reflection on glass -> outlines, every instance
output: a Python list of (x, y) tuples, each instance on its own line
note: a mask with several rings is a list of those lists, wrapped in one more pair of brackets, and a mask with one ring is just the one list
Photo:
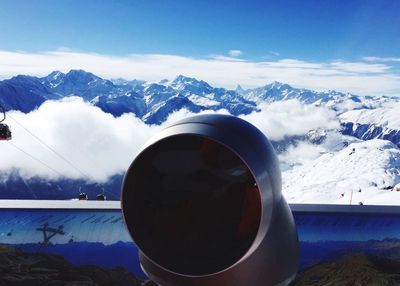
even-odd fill
[(180, 273), (198, 275), (216, 272), (232, 265), (244, 255), (253, 242), (257, 233), (261, 214), (261, 203), (259, 193), (252, 174), (244, 162), (232, 151), (220, 143), (198, 136), (175, 136), (163, 140), (145, 150), (135, 162), (135, 167), (132, 171), (128, 194), (130, 198), (129, 213), (126, 218), (129, 225), (131, 221), (134, 238), (143, 251), (148, 257), (166, 268)]

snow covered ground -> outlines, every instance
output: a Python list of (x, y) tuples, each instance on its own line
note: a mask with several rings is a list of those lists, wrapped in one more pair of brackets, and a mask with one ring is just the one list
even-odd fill
[(328, 152), (316, 158), (283, 172), (283, 193), (289, 203), (304, 203), (359, 204), (360, 202), (366, 205), (400, 205), (400, 150), (393, 143), (383, 140), (376, 139), (372, 140), (356, 142), (351, 144), (339, 151), (335, 152)]
[(381, 107), (373, 109), (364, 109), (352, 110), (344, 113), (339, 116), (339, 119), (343, 122), (352, 122), (358, 124), (366, 124), (371, 125), (380, 126), (388, 130), (400, 130), (400, 102), (392, 102), (385, 104)]

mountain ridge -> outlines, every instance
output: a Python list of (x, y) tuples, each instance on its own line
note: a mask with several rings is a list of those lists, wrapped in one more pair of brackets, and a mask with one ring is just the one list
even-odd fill
[[(235, 116), (239, 116), (257, 112), (264, 106), (281, 101), (296, 100), (305, 105), (323, 106), (333, 111), (341, 125), (338, 130), (318, 129), (299, 136), (290, 136), (272, 143), (278, 154), (286, 152), (292, 147), (306, 142), (315, 146), (330, 140), (331, 133), (339, 131), (343, 135), (351, 136), (351, 140), (336, 142), (345, 153), (344, 157), (352, 159), (358, 155), (347, 156), (352, 152), (342, 144), (380, 138), (391, 142), (397, 146), (386, 145), (378, 141), (373, 141), (371, 146), (365, 146), (371, 152), (375, 152), (381, 159), (389, 153), (400, 158), (400, 154), (391, 150), (400, 147), (400, 121), (397, 117), (396, 109), (400, 104), (400, 98), (362, 96), (334, 91), (321, 92), (293, 87), (286, 83), (274, 82), (253, 89), (243, 89), (240, 85), (234, 90), (215, 87), (202, 80), (182, 75), (178, 75), (175, 79), (152, 82), (118, 79), (108, 80), (83, 70), (72, 70), (67, 73), (55, 71), (44, 77), (21, 75), (0, 82), (0, 105), (5, 106), (8, 111), (15, 110), (27, 113), (37, 109), (47, 100), (58, 100), (71, 96), (76, 96), (107, 113), (117, 117), (130, 112), (149, 125), (160, 125), (174, 112), (185, 109), (194, 114), (207, 110), (217, 111), (224, 110)], [(93, 197), (103, 190), (103, 185), (81, 180), (62, 179), (55, 181), (50, 181), (40, 178), (25, 180), (16, 173), (0, 181), (0, 198), (21, 198), (62, 199), (75, 198), (81, 189)], [(298, 194), (291, 194), (290, 190), (305, 188), (310, 186), (310, 180), (302, 180), (307, 174), (307, 168), (316, 172), (310, 165), (297, 168), (296, 164), (287, 166), (294, 170), (286, 173), (299, 179), (287, 180), (284, 189), (289, 198), (297, 198)], [(364, 181), (362, 188), (370, 190), (371, 194), (376, 190), (381, 192), (382, 188), (399, 184), (400, 177), (392, 172), (398, 165), (388, 162), (387, 166), (380, 166), (379, 174), (392, 173), (393, 180), (387, 179), (385, 184), (378, 182), (376, 187), (372, 181)], [(123, 174), (116, 174), (108, 180), (104, 187), (112, 191), (106, 195), (111, 199), (118, 199)], [(342, 200), (347, 202), (347, 196), (342, 198), (336, 189), (336, 194), (329, 200), (338, 202)], [(324, 158), (324, 153), (312, 162), (317, 163)], [(339, 163), (348, 164), (350, 161), (336, 159)], [(335, 159), (336, 157), (325, 154), (325, 158)], [(331, 182), (322, 182), (321, 185), (328, 186)], [(339, 154), (338, 150), (330, 150)], [(359, 149), (356, 144), (353, 148)]]
[[(133, 93), (147, 105), (150, 113), (152, 106), (161, 101), (166, 101), (170, 98), (179, 94), (186, 97), (196, 105), (199, 98), (205, 102), (210, 101), (207, 107), (213, 110), (226, 109), (235, 115), (249, 113), (257, 110), (257, 104), (261, 101), (272, 101), (292, 99), (298, 99), (304, 103), (312, 103), (316, 104), (333, 100), (350, 100), (354, 104), (360, 103), (364, 97), (337, 92), (317, 92), (310, 90), (293, 88), (288, 84), (273, 82), (262, 87), (251, 89), (241, 89), (232, 90), (212, 86), (205, 81), (183, 75), (179, 75), (171, 81), (165, 80), (155, 83), (136, 80), (128, 81), (123, 79), (113, 80), (107, 80), (83, 70), (72, 70), (67, 73), (55, 71), (44, 77), (38, 77), (19, 75), (12, 78), (0, 81), (0, 100), (6, 97), (10, 99), (10, 95), (16, 96), (9, 90), (1, 90), (1, 87), (7, 85), (12, 89), (19, 88), (20, 98), (14, 103), (4, 100), (0, 101), (9, 110), (19, 110), (23, 112), (29, 112), (35, 109), (46, 100), (59, 98), (72, 95), (81, 97), (85, 100), (91, 101), (98, 97), (104, 96), (113, 103), (117, 102), (119, 97), (128, 96)], [(38, 98), (31, 104), (23, 108), (18, 103), (26, 100), (28, 96), (22, 96), (29, 92), (35, 94)], [(120, 103), (127, 110), (134, 110), (125, 104)]]
[[(363, 96), (333, 91), (320, 92), (302, 88), (295, 88), (288, 84), (275, 81), (260, 87), (249, 89), (243, 89), (240, 85), (234, 90), (212, 86), (204, 81), (178, 74), (173, 80), (162, 80), (158, 82), (149, 82), (137, 80), (128, 81), (123, 79), (110, 80), (104, 79), (90, 72), (82, 70), (70, 70), (67, 74), (56, 70), (44, 77), (37, 77), (25, 75), (19, 75), (6, 80), (0, 81), (0, 104), (8, 110), (17, 110), (27, 113), (36, 109), (47, 100), (55, 100), (70, 96), (77, 96), (106, 112), (118, 117), (126, 113), (131, 113), (146, 123), (159, 125), (165, 121), (173, 112), (185, 109), (192, 113), (196, 113), (206, 110), (226, 110), (234, 116), (246, 115), (251, 113), (260, 111), (259, 104), (290, 100), (297, 100), (304, 104), (310, 104), (318, 106), (324, 106), (335, 111), (341, 124), (341, 133), (365, 140), (377, 138), (388, 140), (400, 147), (400, 120), (393, 120), (395, 112), (381, 112), (390, 109), (386, 105), (400, 102), (400, 97), (391, 97), (383, 96), (379, 97)], [(390, 115), (388, 120), (395, 122), (388, 127), (385, 121), (379, 118), (379, 114)]]

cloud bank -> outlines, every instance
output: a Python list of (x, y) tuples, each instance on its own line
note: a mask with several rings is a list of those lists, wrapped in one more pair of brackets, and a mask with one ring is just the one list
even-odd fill
[(350, 92), (363, 95), (400, 95), (400, 75), (390, 63), (398, 58), (383, 60), (377, 57), (366, 57), (359, 61), (351, 62), (338, 60), (325, 62), (313, 62), (291, 59), (252, 61), (234, 57), (241, 55), (242, 51), (236, 50), (230, 51), (230, 57), (224, 56), (213, 56), (202, 58), (195, 58), (176, 55), (150, 54), (135, 54), (124, 56), (112, 56), (93, 53), (76, 52), (64, 50), (39, 53), (0, 51), (0, 77), (7, 78), (19, 74), (25, 74), (43, 76), (54, 70), (67, 72), (71, 69), (85, 69), (106, 78), (113, 78), (140, 79), (150, 81), (158, 81), (165, 78), (171, 79), (180, 74), (198, 78), (217, 86), (233, 88), (239, 83), (244, 87), (252, 87), (261, 86), (274, 81), (278, 81), (288, 83), (297, 87), (306, 88), (322, 91), (335, 89), (339, 91)]
[[(82, 174), (70, 166), (54, 154), (18, 125), (20, 124), (26, 128), (69, 161), (77, 168), (89, 176), (82, 179), (97, 181), (103, 181), (114, 174), (125, 171), (139, 148), (159, 128), (152, 126), (148, 126), (131, 114), (126, 114), (120, 117), (116, 118), (85, 102), (78, 98), (68, 98), (61, 101), (47, 101), (39, 109), (28, 114), (24, 114), (20, 112), (10, 112), (7, 122), (11, 127), (13, 134), (12, 145), (5, 142), (1, 143), (2, 160), (0, 160), (0, 169), (5, 172), (17, 169), (24, 178), (30, 178), (36, 176), (48, 179), (58, 179), (62, 173), (66, 178), (82, 178)], [(17, 149), (13, 145), (23, 150), (51, 167), (54, 171), (39, 163)]]
[(263, 103), (258, 106), (261, 110), (260, 112), (255, 112), (241, 117), (258, 127), (270, 140), (275, 141), (283, 140), (285, 136), (303, 135), (312, 130), (320, 128), (331, 129), (339, 128), (339, 123), (334, 112), (326, 108), (303, 104), (297, 100), (288, 100), (286, 101), (280, 101), (267, 104)]
[[(62, 177), (74, 179), (80, 178), (91, 181), (104, 182), (113, 174), (125, 172), (143, 144), (152, 136), (161, 129), (175, 121), (194, 114), (185, 110), (181, 110), (171, 115), (162, 126), (147, 125), (130, 113), (116, 118), (85, 102), (81, 98), (71, 97), (58, 101), (47, 101), (36, 110), (28, 114), (14, 111), (9, 113), (7, 122), (11, 127), (13, 134), (13, 140), (8, 143), (4, 141), (0, 143), (1, 158), (0, 163), (0, 172), (6, 174), (17, 169), (23, 178), (41, 177), (51, 181)], [(279, 140), (285, 136), (306, 134), (310, 129), (321, 128), (335, 128), (338, 124), (323, 107), (306, 106), (295, 100), (284, 102), (278, 102), (263, 106), (261, 113), (255, 113), (241, 117), (257, 126), (272, 140)], [(26, 131), (20, 125), (26, 128), (74, 165), (80, 172), (58, 157)], [(49, 168), (31, 158), (20, 150), (22, 150), (46, 164)], [(221, 110), (217, 112), (227, 114), (227, 110)]]

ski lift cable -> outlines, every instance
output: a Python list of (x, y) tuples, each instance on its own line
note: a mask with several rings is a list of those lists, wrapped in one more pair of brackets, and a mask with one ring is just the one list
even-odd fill
[(38, 141), (47, 148), (54, 154), (58, 157), (65, 162), (76, 171), (85, 177), (90, 180), (90, 177), (85, 173), (77, 167), (71, 162), (63, 156), (53, 148), (46, 143), (41, 139), (30, 131), (30, 130), (25, 127), (14, 118), (12, 116), (8, 115), (11, 119)]
[(3, 113), (3, 119), (0, 120), (0, 123), (4, 121), (6, 119), (5, 108), (4, 107), (0, 105), (0, 112)]
[(21, 148), (14, 144), (9, 141), (6, 142), (11, 145), (18, 150), (28, 156), (32, 159), (36, 161), (46, 167), (50, 170), (54, 172), (59, 175), (59, 176), (64, 177), (64, 175), (58, 171), (51, 167), (49, 165), (37, 158), (25, 151)]
[[(76, 171), (89, 180), (91, 180), (91, 178), (85, 173), (77, 167), (53, 148), (24, 126), (14, 118), (12, 116), (8, 115), (9, 119), (10, 118), (22, 128), (29, 134), (37, 140), (44, 146), (66, 163)], [(115, 195), (112, 192), (105, 189), (103, 184), (101, 183), (99, 184), (104, 187), (102, 187), (103, 192), (107, 193), (111, 195)], [(61, 176), (64, 177), (64, 175), (57, 171), (52, 168), (46, 164), (44, 163), (49, 168), (54, 171)], [(20, 150), (36, 160), (41, 162), (40, 160), (35, 158), (31, 155), (21, 149)], [(15, 146), (17, 149), (19, 148)]]

